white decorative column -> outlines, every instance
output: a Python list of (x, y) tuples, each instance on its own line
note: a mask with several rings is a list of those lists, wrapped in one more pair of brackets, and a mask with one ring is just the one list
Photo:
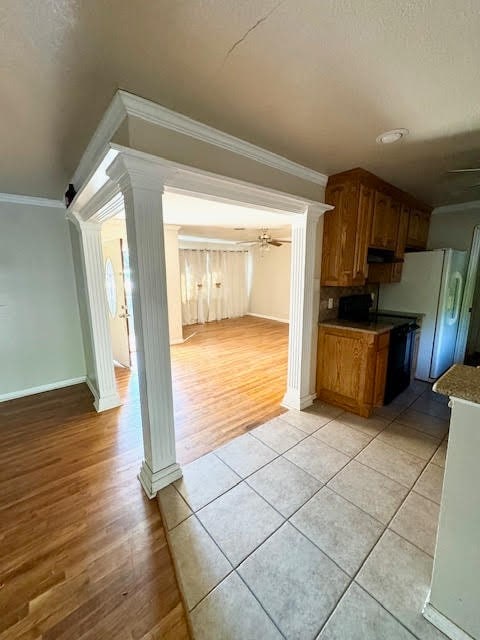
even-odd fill
[(144, 450), (144, 459), (138, 478), (149, 498), (154, 497), (157, 491), (182, 476), (176, 459), (169, 336), (162, 200), (166, 173), (157, 163), (121, 153), (107, 170), (108, 175), (117, 182), (124, 196), (128, 242), (133, 289), (133, 304)]
[(309, 206), (305, 214), (295, 215), (292, 224), (291, 284), (290, 293), (290, 315), (287, 382), (287, 389), (282, 403), (285, 407), (301, 410), (311, 405), (315, 396), (310, 391), (313, 361), (312, 354), (312, 339), (316, 321), (314, 317), (314, 280), (316, 245), (316, 233), (317, 223), (321, 215), (331, 207), (327, 206), (316, 205)]
[(170, 224), (164, 226), (166, 274), (168, 305), (168, 312), (170, 345), (183, 343), (182, 311), (181, 288), (181, 279), (179, 257), (178, 234), (180, 226)]
[(98, 413), (121, 405), (116, 385), (107, 302), (105, 290), (105, 274), (102, 247), (101, 224), (97, 222), (85, 222), (78, 219), (71, 217), (79, 230), (81, 243), (84, 273), (91, 340), (93, 367), (95, 374), (95, 379), (88, 378), (87, 383), (94, 396), (94, 406)]

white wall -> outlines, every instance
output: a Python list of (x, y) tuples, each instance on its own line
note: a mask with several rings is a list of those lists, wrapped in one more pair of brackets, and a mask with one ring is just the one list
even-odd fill
[(474, 227), (480, 224), (480, 203), (478, 209), (462, 211), (458, 210), (452, 212), (438, 213), (434, 211), (431, 220), (428, 243), (428, 249), (447, 248), (451, 248), (459, 250), (470, 250)]
[(262, 256), (258, 247), (252, 248), (252, 281), (249, 312), (255, 315), (266, 316), (275, 319), (288, 322), (289, 318), (291, 244), (284, 244), (280, 247), (271, 247), (270, 251)]
[(50, 386), (54, 388), (72, 380), (85, 377), (85, 363), (68, 223), (63, 209), (0, 202), (0, 400), (24, 395), (40, 387)]

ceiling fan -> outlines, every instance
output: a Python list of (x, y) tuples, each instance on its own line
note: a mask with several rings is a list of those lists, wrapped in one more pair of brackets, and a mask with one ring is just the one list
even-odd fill
[(279, 247), (286, 243), (291, 243), (291, 240), (281, 240), (273, 238), (268, 232), (268, 228), (261, 228), (261, 234), (257, 236), (257, 240), (248, 240), (237, 242), (237, 244), (255, 244), (259, 245), (260, 249), (269, 250), (270, 245), (272, 246)]
[[(447, 173), (453, 174), (472, 173), (480, 173), (480, 167), (471, 167), (473, 168), (457, 169), (448, 170)], [(480, 182), (476, 182), (476, 183), (466, 186), (461, 190), (465, 190), (474, 188), (478, 188), (480, 186)]]

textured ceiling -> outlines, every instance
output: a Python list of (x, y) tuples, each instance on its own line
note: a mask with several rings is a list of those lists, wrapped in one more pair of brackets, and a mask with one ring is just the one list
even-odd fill
[[(58, 198), (116, 89), (121, 87), (327, 174), (358, 166), (367, 168), (433, 204), (479, 199), (480, 188), (469, 188), (480, 176), (445, 176), (446, 169), (480, 164), (480, 4), (476, 0), (244, 0), (3, 0), (0, 7), (0, 138), (2, 142), (0, 191)], [(379, 132), (396, 127), (410, 128), (410, 136), (399, 144), (381, 147), (374, 142)]]

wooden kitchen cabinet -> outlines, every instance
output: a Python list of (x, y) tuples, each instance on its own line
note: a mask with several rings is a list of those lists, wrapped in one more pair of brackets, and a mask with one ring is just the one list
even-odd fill
[(394, 257), (395, 261), (391, 263), (377, 264), (373, 263), (369, 265), (368, 278), (368, 282), (381, 283), (387, 283), (400, 282), (402, 273), (403, 261), (405, 252), (408, 229), (409, 225), (410, 209), (404, 205), (402, 205), (396, 208), (397, 224), (396, 242), (394, 252)]
[[(359, 168), (330, 176), (326, 187), (325, 200), (336, 208), (324, 214), (324, 235), (323, 240), (321, 282), (322, 286), (361, 286), (367, 282), (398, 282), (401, 278), (403, 256), (406, 249), (418, 250), (426, 247), (431, 210), (413, 197), (365, 170)], [(393, 263), (368, 263), (368, 249), (393, 253)]]
[(388, 360), (389, 332), (379, 334), (369, 331), (323, 324), (319, 326), (317, 369), (317, 398), (362, 416), (369, 417), (374, 407), (383, 405)]
[(388, 195), (380, 191), (376, 191), (373, 212), (373, 216), (369, 246), (374, 248), (394, 251), (397, 245), (397, 239), (401, 204), (394, 200)]
[(335, 206), (334, 211), (325, 213), (324, 224), (324, 233), (322, 257), (322, 275), (321, 279), (324, 286), (356, 286), (365, 284), (367, 273), (367, 260), (368, 242), (371, 220), (371, 212), (373, 201), (373, 190), (352, 181), (345, 181), (327, 187), (326, 198), (327, 202)]
[(419, 250), (425, 250), (427, 246), (427, 242), (428, 238), (431, 212), (417, 209), (412, 209), (410, 213), (408, 230), (406, 242), (407, 249), (408, 248)]

